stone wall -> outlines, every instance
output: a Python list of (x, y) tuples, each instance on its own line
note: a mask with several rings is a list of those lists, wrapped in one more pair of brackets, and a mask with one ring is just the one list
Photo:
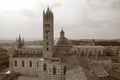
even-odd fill
[[(13, 62), (12, 60), (13, 64), (12, 68), (13, 72), (14, 72), (26, 75), (37, 75), (38, 69), (38, 64), (39, 58), (35, 57), (36, 58), (32, 57), (22, 57), (18, 58), (13, 58)], [(24, 66), (22, 66), (22, 60), (24, 62)], [(15, 65), (15, 60), (17, 63), (17, 65)], [(30, 62), (30, 60), (32, 64), (30, 67)]]

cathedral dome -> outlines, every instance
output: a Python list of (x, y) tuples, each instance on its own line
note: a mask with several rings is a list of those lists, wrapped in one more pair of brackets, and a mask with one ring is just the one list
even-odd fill
[(60, 38), (59, 38), (56, 40), (54, 45), (57, 46), (71, 46), (71, 44), (70, 40), (65, 37), (64, 34), (65, 34), (63, 30), (63, 28), (60, 33)]

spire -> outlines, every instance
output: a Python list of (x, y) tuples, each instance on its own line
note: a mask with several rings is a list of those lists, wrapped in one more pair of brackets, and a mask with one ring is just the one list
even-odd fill
[(22, 48), (24, 45), (24, 44), (21, 38), (21, 37), (20, 33), (17, 41), (17, 46), (18, 48)]
[(19, 33), (19, 36), (18, 40), (21, 41), (21, 35)]
[(49, 13), (50, 11), (49, 7), (48, 5), (47, 10), (46, 12)]
[(62, 28), (60, 33), (60, 37), (64, 37), (64, 33), (65, 34), (63, 30), (63, 28)]

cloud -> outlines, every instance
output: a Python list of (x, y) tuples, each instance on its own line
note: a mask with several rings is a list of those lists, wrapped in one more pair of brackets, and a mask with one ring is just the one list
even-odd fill
[[(119, 38), (120, 26), (119, 28), (120, 22), (120, 0), (36, 0), (36, 1), (34, 0), (35, 4), (33, 4), (34, 8), (32, 8), (32, 6), (29, 8), (25, 7), (27, 8), (19, 10), (14, 10), (3, 12), (0, 15), (0, 22), (1, 20), (0, 27), (0, 31), (4, 31), (0, 33), (1, 34), (9, 33), (9, 36), (17, 36), (15, 35), (20, 33), (24, 34), (26, 38), (27, 37), (42, 36), (42, 13), (43, 9), (46, 9), (48, 5), (52, 8), (54, 14), (55, 26), (55, 36), (59, 37), (59, 32), (62, 27), (65, 29), (66, 33), (66, 35), (70, 38), (78, 38), (76, 39), (85, 38)], [(34, 1), (32, 0), (31, 0), (32, 2)], [(34, 5), (36, 5), (36, 8), (35, 6)], [(8, 36), (7, 34), (5, 35)]]
[(5, 13), (7, 13), (9, 15), (17, 15), (15, 14), (20, 15), (31, 18), (37, 18), (38, 17), (36, 13), (35, 15), (35, 12), (31, 10), (25, 9), (17, 11), (5, 11)]
[(53, 3), (52, 6), (52, 8), (56, 8), (62, 6), (62, 3), (60, 2), (56, 2), (58, 3)]
[(35, 11), (29, 10), (25, 9), (27, 10), (21, 10), (20, 13), (21, 14), (28, 17), (39, 17), (33, 12)]

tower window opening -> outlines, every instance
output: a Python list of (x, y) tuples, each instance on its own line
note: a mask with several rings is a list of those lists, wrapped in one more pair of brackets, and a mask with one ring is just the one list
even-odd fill
[(46, 36), (46, 39), (49, 39), (49, 36)]
[(46, 44), (47, 45), (49, 45), (48, 41)]
[(67, 70), (65, 65), (64, 68), (64, 75), (66, 75), (66, 70)]
[(47, 69), (47, 65), (45, 63), (43, 66), (43, 70), (46, 71)]
[(46, 28), (49, 28), (50, 24), (46, 24)]
[(46, 50), (48, 51), (50, 49), (47, 48)]
[(46, 34), (49, 34), (49, 30), (46, 30)]
[(53, 75), (56, 75), (56, 67), (53, 67)]

